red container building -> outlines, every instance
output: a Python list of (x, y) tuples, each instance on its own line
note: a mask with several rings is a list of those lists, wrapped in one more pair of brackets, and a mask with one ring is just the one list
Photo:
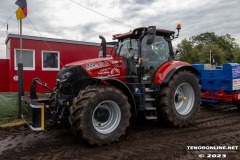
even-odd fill
[[(50, 88), (54, 88), (56, 81), (56, 76), (58, 72), (65, 64), (81, 60), (94, 58), (98, 58), (98, 53), (100, 49), (100, 44), (96, 43), (58, 39), (40, 37), (30, 36), (22, 36), (23, 40), (22, 52), (22, 56), (24, 68), (24, 88), (25, 92), (29, 92), (31, 84), (33, 78), (40, 78), (43, 82), (47, 83)], [(20, 42), (19, 35), (9, 34), (6, 43), (6, 59), (0, 59), (1, 76), (0, 77), (0, 92), (18, 92), (18, 77), (17, 64), (20, 59)], [(42, 88), (37, 88), (37, 92), (47, 92), (47, 90)], [(111, 52), (111, 48), (107, 48), (108, 52)]]

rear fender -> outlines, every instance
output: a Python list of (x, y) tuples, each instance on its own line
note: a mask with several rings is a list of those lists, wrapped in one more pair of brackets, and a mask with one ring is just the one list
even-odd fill
[(100, 78), (95, 78), (95, 79), (103, 81), (104, 84), (108, 84), (117, 88), (123, 92), (128, 98), (128, 102), (130, 103), (131, 107), (131, 113), (136, 116), (137, 116), (137, 114), (136, 103), (133, 95), (131, 91), (126, 84), (125, 84), (121, 81), (120, 80), (108, 77), (104, 77)]
[(158, 70), (157, 70), (153, 80), (153, 83), (158, 84), (166, 84), (171, 78), (174, 74), (176, 72), (179, 70), (189, 70), (197, 75), (201, 74), (200, 73), (198, 70), (193, 67), (188, 63), (179, 61), (168, 61), (158, 68)]

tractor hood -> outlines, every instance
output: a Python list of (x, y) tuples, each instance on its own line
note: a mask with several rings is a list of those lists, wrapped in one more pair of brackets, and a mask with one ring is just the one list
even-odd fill
[(61, 94), (68, 95), (77, 95), (79, 92), (79, 90), (83, 89), (91, 83), (91, 78), (99, 78), (104, 77), (104, 78), (108, 77), (117, 79), (123, 81), (125, 80), (126, 76), (126, 66), (122, 57), (106, 57), (104, 58), (98, 58), (86, 60), (84, 60), (72, 63), (65, 65), (59, 72), (57, 76), (57, 87)]
[(88, 65), (86, 64), (97, 63), (109, 61), (113, 59), (114, 58), (111, 57), (107, 58), (97, 58), (84, 60), (73, 62), (65, 65), (68, 66), (75, 66), (79, 65), (83, 67), (84, 68), (88, 68), (84, 66)]
[(112, 77), (122, 80), (122, 78), (126, 76), (126, 66), (124, 62), (124, 59), (120, 57), (106, 57), (104, 58), (99, 58), (84, 60), (71, 63), (66, 65), (66, 66), (70, 67), (71, 66), (81, 66), (89, 75), (89, 76), (93, 78), (98, 77)]

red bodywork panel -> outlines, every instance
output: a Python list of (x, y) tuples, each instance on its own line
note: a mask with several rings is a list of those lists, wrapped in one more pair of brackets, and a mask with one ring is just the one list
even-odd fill
[[(67, 66), (81, 65), (87, 72), (90, 76), (91, 78), (104, 77), (110, 77), (115, 78), (122, 81), (123, 82), (125, 82), (126, 76), (126, 66), (123, 58), (119, 57), (112, 57), (110, 58), (100, 58), (85, 60), (67, 64)], [(162, 83), (164, 79), (171, 70), (177, 67), (186, 66), (191, 66), (191, 65), (185, 62), (177, 61), (168, 61), (161, 65), (156, 72), (155, 77), (154, 75), (153, 83), (157, 84), (161, 84)]]
[(154, 75), (153, 83), (157, 84), (161, 84), (169, 72), (173, 69), (177, 67), (186, 66), (191, 66), (191, 65), (185, 62), (177, 61), (168, 61), (164, 63), (158, 68), (158, 70), (156, 72), (155, 77)]
[(121, 81), (125, 82), (126, 74), (126, 66), (123, 58), (119, 57), (111, 57), (107, 58), (100, 58), (85, 60), (80, 61), (72, 63), (65, 65), (68, 66), (81, 65), (87, 72), (90, 76), (91, 78), (104, 77), (110, 77), (115, 78)]

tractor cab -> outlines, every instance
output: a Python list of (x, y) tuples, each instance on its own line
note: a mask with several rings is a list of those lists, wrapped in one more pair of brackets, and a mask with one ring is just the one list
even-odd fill
[(118, 39), (118, 46), (116, 52), (115, 57), (120, 57), (124, 58), (127, 68), (127, 76), (137, 76), (141, 77), (141, 83), (150, 83), (153, 79), (154, 74), (159, 67), (165, 62), (173, 59), (173, 51), (171, 41), (173, 38), (175, 32), (167, 30), (157, 29), (152, 26), (147, 28), (145, 27), (138, 28), (125, 34), (121, 34), (113, 35), (114, 39)]

